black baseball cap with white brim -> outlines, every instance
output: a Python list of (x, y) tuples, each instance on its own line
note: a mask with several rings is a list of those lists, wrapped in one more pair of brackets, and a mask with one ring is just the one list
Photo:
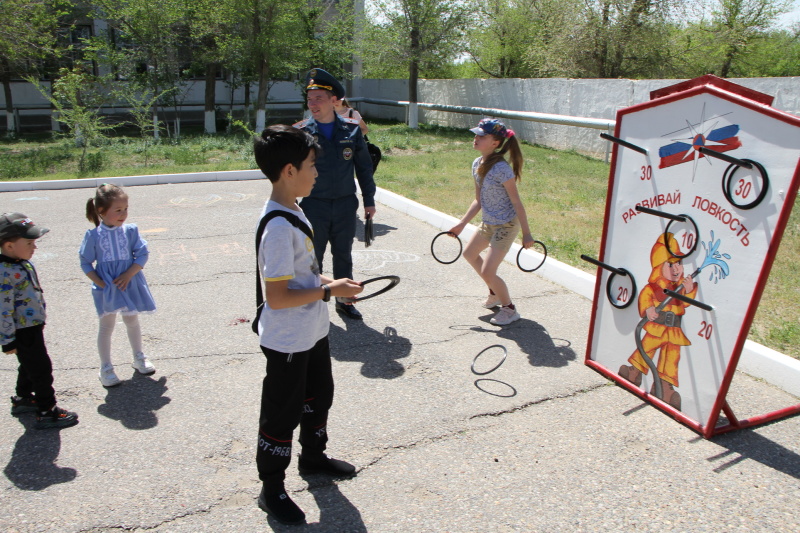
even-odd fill
[(22, 213), (14, 212), (16, 213), (5, 213), (0, 216), (0, 243), (18, 237), (29, 239), (36, 239), (49, 232), (48, 228), (37, 226), (32, 220)]

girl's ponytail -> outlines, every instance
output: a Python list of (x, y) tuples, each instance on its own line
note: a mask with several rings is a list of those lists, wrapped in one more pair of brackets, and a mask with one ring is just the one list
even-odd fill
[(508, 139), (504, 148), (505, 152), (501, 151), (501, 153), (508, 153), (511, 165), (514, 172), (515, 178), (516, 181), (520, 181), (524, 162), (523, 157), (519, 143), (515, 134), (512, 131), (512, 136)]
[(95, 198), (93, 197), (87, 200), (86, 207), (86, 218), (96, 226), (99, 226), (100, 221), (96, 210), (94, 202)]

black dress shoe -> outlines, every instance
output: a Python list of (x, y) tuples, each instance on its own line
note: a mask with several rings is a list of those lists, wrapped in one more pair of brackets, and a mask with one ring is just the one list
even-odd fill
[(340, 302), (336, 302), (335, 308), (337, 312), (343, 314), (349, 318), (357, 320), (362, 320), (363, 318), (362, 314), (357, 310), (355, 306), (351, 304), (347, 304)]
[(300, 524), (305, 522), (305, 514), (291, 499), (285, 491), (277, 494), (265, 494), (263, 487), (258, 499), (258, 504), (261, 509), (276, 520), (284, 524), (291, 525)]
[(349, 477), (355, 474), (355, 467), (349, 463), (323, 455), (310, 459), (301, 454), (298, 461), (298, 467), (300, 474), (306, 475), (313, 474), (323, 474), (335, 477)]

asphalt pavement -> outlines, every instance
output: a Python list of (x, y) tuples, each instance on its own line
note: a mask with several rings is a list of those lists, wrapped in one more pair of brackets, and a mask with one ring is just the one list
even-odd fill
[[(12, 532), (201, 532), (312, 531), (317, 532), (800, 531), (800, 416), (706, 440), (584, 366), (591, 302), (583, 296), (506, 263), (500, 267), (523, 319), (503, 328), (490, 325), (483, 284), (463, 259), (445, 267), (431, 258), (430, 241), (439, 229), (379, 203), (373, 245), (365, 249), (361, 223), (353, 252), (357, 280), (397, 274), (402, 282), (390, 292), (359, 304), (364, 322), (345, 320), (331, 309), (331, 340), (336, 394), (329, 422), (329, 454), (357, 465), (357, 477), (339, 481), (297, 474), (295, 456), (287, 474), (287, 489), (307, 514), (307, 526), (283, 526), (268, 518), (255, 504), (260, 487), (255, 466), (258, 408), (265, 361), (249, 323), (255, 312), (253, 232), (270, 187), (266, 180), (130, 186), (130, 221), (138, 224), (152, 251), (145, 272), (159, 309), (141, 319), (146, 351), (158, 370), (152, 377), (135, 375), (122, 323), (114, 333), (113, 358), (124, 384), (107, 390), (98, 383), (97, 324), (88, 280), (80, 270), (77, 251), (89, 223), (82, 214), (93, 189), (0, 192), (2, 211), (21, 211), (52, 231), (41, 239), (34, 258), (48, 302), (47, 342), (53, 363), (58, 403), (80, 415), (79, 425), (63, 430), (35, 430), (33, 416), (0, 414), (0, 530)], [(797, 399), (761, 380), (737, 372), (728, 402), (740, 418), (799, 403)], [(0, 391), (6, 398), (14, 393), (16, 359), (0, 357)]]

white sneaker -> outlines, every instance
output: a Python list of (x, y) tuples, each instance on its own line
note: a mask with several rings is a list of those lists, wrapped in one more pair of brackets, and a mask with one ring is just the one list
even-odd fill
[(134, 359), (131, 366), (137, 371), (141, 374), (146, 375), (153, 374), (156, 370), (152, 363), (148, 359), (142, 352), (139, 352), (134, 355)]
[(121, 382), (115, 373), (113, 365), (109, 363), (109, 364), (102, 366), (99, 373), (99, 379), (101, 383), (104, 387), (111, 387), (119, 385)]
[(490, 322), (495, 325), (507, 325), (521, 318), (519, 313), (514, 309), (507, 307), (501, 307), (494, 317), (490, 319)]
[(501, 306), (501, 301), (499, 297), (495, 294), (490, 293), (483, 305), (484, 309), (492, 309)]

